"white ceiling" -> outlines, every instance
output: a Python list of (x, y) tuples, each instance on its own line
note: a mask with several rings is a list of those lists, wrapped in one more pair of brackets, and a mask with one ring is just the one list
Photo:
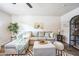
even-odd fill
[(0, 3), (0, 10), (12, 15), (37, 15), (37, 16), (41, 15), (54, 16), (60, 16), (66, 13), (67, 13), (72, 10), (79, 7), (79, 3), (31, 3), (31, 4), (33, 8), (29, 8), (26, 4), (27, 3), (16, 3), (16, 5), (14, 5), (11, 3)]

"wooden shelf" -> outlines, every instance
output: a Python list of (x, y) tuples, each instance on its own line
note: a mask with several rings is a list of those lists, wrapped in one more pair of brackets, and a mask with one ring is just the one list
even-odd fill
[(70, 23), (73, 25), (79, 25), (79, 23)]
[(74, 45), (73, 47), (79, 50), (79, 47), (78, 47)]
[(70, 40), (73, 41), (79, 41), (79, 40)]
[(73, 35), (72, 33), (72, 36), (79, 36), (79, 35)]

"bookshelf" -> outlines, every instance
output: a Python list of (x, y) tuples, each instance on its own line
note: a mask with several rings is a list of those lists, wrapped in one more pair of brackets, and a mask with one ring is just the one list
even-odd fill
[(69, 42), (70, 46), (74, 46), (72, 47), (79, 49), (79, 15), (77, 15), (73, 17), (70, 21), (70, 41)]

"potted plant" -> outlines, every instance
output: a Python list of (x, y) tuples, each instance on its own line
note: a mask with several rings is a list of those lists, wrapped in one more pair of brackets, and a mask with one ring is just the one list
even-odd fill
[(8, 25), (8, 29), (12, 34), (11, 39), (14, 39), (15, 38), (17, 33), (18, 33), (18, 29), (19, 29), (18, 23), (10, 23), (9, 27)]

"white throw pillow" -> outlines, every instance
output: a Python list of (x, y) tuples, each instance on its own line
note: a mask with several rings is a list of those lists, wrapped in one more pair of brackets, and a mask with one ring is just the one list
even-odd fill
[(50, 33), (49, 32), (45, 32), (45, 37), (50, 37)]
[(50, 37), (53, 38), (54, 37), (54, 33), (52, 33), (54, 32), (50, 33)]
[(44, 37), (45, 36), (44, 32), (39, 32), (38, 36), (40, 37)]
[(38, 32), (37, 31), (34, 31), (33, 33), (32, 31), (32, 35), (33, 37), (37, 37), (38, 36)]

